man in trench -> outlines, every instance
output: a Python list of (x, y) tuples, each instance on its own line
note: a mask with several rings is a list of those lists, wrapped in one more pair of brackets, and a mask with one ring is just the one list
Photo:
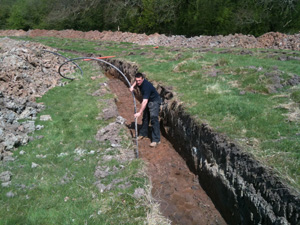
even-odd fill
[(160, 142), (160, 136), (159, 117), (158, 119), (161, 102), (161, 99), (157, 91), (151, 83), (145, 79), (141, 73), (137, 73), (135, 76), (135, 81), (130, 88), (131, 93), (133, 91), (136, 85), (137, 85), (141, 92), (143, 99), (140, 109), (137, 113), (135, 113), (133, 117), (138, 118), (143, 112), (142, 125), (139, 131), (139, 135), (138, 140), (145, 139), (143, 138), (148, 138), (148, 131), (149, 121), (151, 121), (152, 129), (152, 141), (149, 147), (156, 147)]

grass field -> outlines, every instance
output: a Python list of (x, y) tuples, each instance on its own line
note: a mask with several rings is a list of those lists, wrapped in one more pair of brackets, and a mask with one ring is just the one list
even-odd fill
[[(299, 127), (300, 119), (300, 85), (296, 82), (300, 75), (300, 68), (299, 61), (292, 59), (283, 61), (278, 59), (288, 56), (299, 57), (300, 53), (291, 51), (258, 49), (194, 49), (176, 49), (168, 47), (160, 47), (156, 49), (151, 46), (140, 46), (129, 43), (106, 42), (39, 37), (22, 39), (39, 42), (49, 46), (63, 50), (80, 52), (84, 54), (113, 55), (118, 59), (137, 64), (142, 72), (146, 74), (148, 79), (157, 81), (163, 85), (172, 86), (177, 96), (184, 104), (189, 113), (201, 122), (207, 123), (216, 131), (227, 135), (229, 139), (239, 144), (243, 149), (268, 166), (273, 168), (284, 181), (299, 191), (300, 187), (300, 131)], [(67, 152), (71, 156), (77, 147), (89, 150), (108, 148), (93, 141), (87, 144), (87, 140), (96, 133), (97, 127), (106, 125), (101, 121), (91, 122), (89, 118), (94, 118), (101, 107), (92, 96), (86, 95), (96, 88), (85, 78), (98, 73), (90, 68), (85, 70), (84, 78), (61, 88), (55, 88), (45, 95), (40, 101), (45, 102), (47, 109), (43, 114), (50, 114), (53, 118), (53, 122), (45, 124), (47, 129), (38, 132), (46, 137), (40, 141), (35, 141), (24, 147), (19, 148), (32, 153), (19, 158), (21, 169), (16, 168), (12, 165), (7, 166), (16, 171), (16, 182), (28, 186), (40, 186), (24, 194), (21, 190), (16, 192), (23, 198), (24, 204), (20, 205), (13, 199), (6, 203), (1, 202), (0, 211), (0, 218), (9, 211), (17, 220), (9, 220), (9, 224), (16, 224), (23, 219), (26, 213), (31, 215), (26, 221), (47, 221), (49, 217), (43, 217), (45, 209), (56, 215), (50, 223), (54, 223), (62, 218), (71, 223), (74, 218), (85, 218), (89, 221), (100, 224), (104, 221), (110, 223), (110, 218), (118, 215), (122, 221), (127, 224), (126, 215), (135, 215), (138, 221), (128, 221), (128, 223), (140, 223), (145, 217), (147, 211), (144, 207), (136, 208), (136, 204), (130, 195), (135, 188), (147, 184), (146, 178), (134, 175), (141, 166), (141, 161), (134, 161), (125, 168), (133, 168), (116, 176), (122, 176), (126, 173), (133, 184), (128, 193), (118, 194), (119, 190), (108, 194), (101, 194), (96, 198), (84, 195), (86, 189), (93, 190), (93, 175), (89, 177), (85, 174), (93, 174), (94, 165), (98, 159), (89, 155), (85, 156), (85, 161), (74, 162), (74, 158), (65, 159), (54, 157), (61, 152)], [(72, 172), (75, 181), (63, 186), (56, 185), (54, 190), (50, 187), (67, 173), (66, 167)], [(43, 164), (43, 159), (36, 159), (36, 154), (46, 154), (50, 152), (48, 163)], [(42, 166), (36, 170), (32, 170), (28, 162), (33, 160)], [(69, 200), (65, 203), (66, 190), (71, 191), (72, 195)], [(117, 214), (118, 208), (127, 209), (121, 216)], [(60, 204), (56, 208), (52, 205), (60, 200)], [(98, 215), (99, 210), (106, 213)], [(86, 223), (82, 219), (78, 224)], [(52, 195), (54, 200), (48, 200)], [(75, 214), (70, 215), (68, 211)]]
[[(140, 46), (130, 43), (125, 43), (90, 41), (78, 39), (74, 40), (43, 37), (39, 38), (29, 39), (57, 48), (64, 50), (78, 51), (87, 54), (115, 55), (119, 59), (138, 64), (141, 72), (146, 74), (148, 79), (157, 81), (166, 86), (172, 86), (180, 99), (185, 105), (190, 114), (195, 116), (201, 122), (209, 123), (216, 131), (226, 134), (232, 140), (239, 144), (256, 158), (274, 169), (285, 181), (300, 190), (300, 130), (299, 126), (300, 120), (300, 84), (290, 85), (292, 79), (299, 79), (300, 73), (299, 57), (300, 53), (296, 51), (283, 50), (249, 49), (198, 49), (162, 47), (156, 49), (151, 46)], [(282, 60), (282, 58), (290, 58), (290, 60)]]
[[(8, 170), (13, 174), (11, 188), (0, 188), (0, 224), (115, 224), (117, 220), (122, 224), (143, 224), (147, 221), (154, 221), (160, 218), (157, 209), (157, 204), (151, 203), (150, 192), (150, 183), (144, 172), (144, 166), (141, 160), (135, 159), (131, 161), (121, 162), (114, 158), (108, 160), (106, 155), (115, 156), (120, 154), (119, 150), (110, 148), (110, 143), (96, 141), (94, 137), (98, 130), (113, 121), (95, 120), (104, 105), (98, 98), (90, 95), (99, 88), (99, 83), (106, 81), (106, 77), (89, 62), (80, 63), (85, 73), (83, 78), (69, 83), (62, 87), (57, 87), (47, 92), (38, 102), (42, 102), (47, 107), (39, 115), (51, 115), (52, 121), (42, 121), (37, 118), (36, 125), (43, 125), (44, 129), (34, 132), (33, 137), (40, 136), (45, 138), (34, 140), (27, 145), (19, 148), (14, 152), (15, 161), (10, 163), (1, 163), (0, 173)], [(117, 185), (109, 191), (99, 191), (95, 185), (96, 179), (94, 175), (97, 165), (115, 172), (101, 179), (101, 183), (106, 185), (114, 181)], [(129, 152), (134, 150), (130, 139), (123, 133), (122, 149)], [(146, 190), (140, 198), (135, 198), (133, 194), (138, 187)], [(102, 79), (94, 81), (89, 77), (102, 74)], [(10, 198), (6, 195), (9, 190), (15, 196)], [(112, 98), (113, 94), (107, 94), (101, 98)], [(75, 57), (68, 54), (63, 54), (69, 57)], [(156, 216), (151, 212), (156, 211)]]

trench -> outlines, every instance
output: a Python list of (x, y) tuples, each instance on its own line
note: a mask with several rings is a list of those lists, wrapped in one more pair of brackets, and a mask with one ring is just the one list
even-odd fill
[[(272, 171), (253, 158), (234, 143), (228, 141), (226, 137), (215, 132), (206, 124), (200, 124), (193, 119), (176, 99), (170, 89), (153, 82), (164, 102), (160, 116), (160, 121), (162, 137), (162, 143), (157, 147), (153, 149), (149, 147), (150, 139), (139, 141), (139, 148), (140, 156), (148, 165), (148, 170), (153, 186), (152, 196), (160, 203), (161, 212), (175, 224), (295, 224), (299, 225), (300, 217), (300, 201), (299, 194), (280, 181)], [(127, 119), (127, 126), (134, 138), (134, 130), (133, 105), (131, 95), (121, 76), (113, 69), (100, 63), (110, 78), (109, 85), (112, 91), (116, 95), (119, 114)], [(138, 70), (137, 66), (117, 60), (108, 60), (119, 68), (127, 77), (130, 82)]]
[[(213, 203), (199, 184), (197, 176), (190, 171), (185, 162), (175, 150), (170, 142), (165, 137), (161, 137), (161, 144), (155, 148), (149, 147), (150, 139), (147, 139), (139, 141), (139, 156), (147, 163), (147, 172), (150, 177), (152, 186), (152, 195), (156, 201), (160, 203), (160, 210), (164, 216), (171, 220), (173, 224), (227, 224), (216, 209)], [(128, 89), (122, 81), (111, 78), (108, 84), (112, 92), (116, 95), (118, 111), (121, 116), (126, 119), (126, 126), (128, 127), (133, 138), (135, 136), (132, 98)], [(141, 124), (141, 120), (139, 117), (138, 124)], [(138, 109), (140, 106), (138, 103), (137, 105)]]

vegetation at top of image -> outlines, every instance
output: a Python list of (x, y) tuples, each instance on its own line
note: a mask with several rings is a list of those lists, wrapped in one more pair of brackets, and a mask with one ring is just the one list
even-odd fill
[(116, 0), (111, 1), (97, 0), (74, 1), (66, 0), (55, 0), (51, 1), (43, 0), (0, 0), (0, 29), (54, 29), (58, 30), (65, 29), (72, 29), (85, 31), (94, 30), (108, 30), (151, 34), (157, 32), (159, 33), (191, 36), (200, 35), (225, 35), (235, 33), (251, 34), (257, 36), (272, 31), (276, 32), (293, 33), (299, 32), (300, 22), (300, 1), (294, 0), (287, 1), (267, 0), (193, 0), (189, 1), (177, 0), (128, 0), (124, 1)]

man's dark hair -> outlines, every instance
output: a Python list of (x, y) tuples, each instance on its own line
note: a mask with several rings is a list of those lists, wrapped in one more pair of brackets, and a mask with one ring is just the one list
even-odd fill
[(135, 78), (144, 78), (143, 74), (138, 72), (138, 73), (135, 74)]

